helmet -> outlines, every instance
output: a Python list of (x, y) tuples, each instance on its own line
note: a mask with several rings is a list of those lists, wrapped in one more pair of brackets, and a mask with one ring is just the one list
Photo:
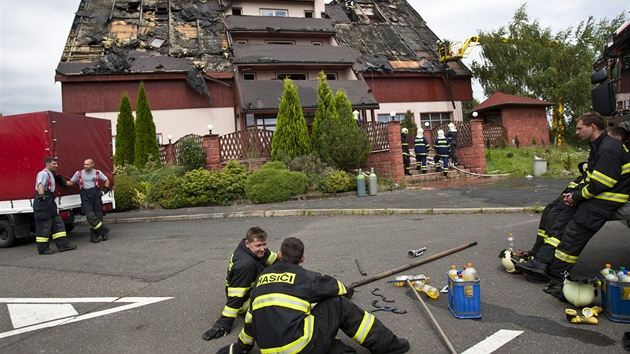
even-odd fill
[(566, 279), (565, 279), (563, 284), (562, 291), (567, 301), (577, 307), (582, 307), (591, 305), (593, 303), (595, 295), (595, 282), (576, 282)]
[(422, 137), (422, 136), (424, 132), (425, 131), (421, 128), (418, 128), (417, 133), (417, 137)]
[(449, 130), (452, 131), (456, 131), (456, 129), (454, 123), (449, 123), (448, 126)]
[(402, 130), (402, 134), (408, 134), (408, 129), (407, 128), (403, 128)]
[(444, 132), (441, 128), (437, 133), (438, 133), (438, 137), (441, 138), (442, 138), (446, 135), (444, 135)]

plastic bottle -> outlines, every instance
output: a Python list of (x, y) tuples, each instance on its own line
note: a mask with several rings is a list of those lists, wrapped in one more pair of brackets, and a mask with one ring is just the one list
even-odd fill
[(605, 268), (600, 271), (602, 275), (602, 276), (606, 277), (609, 273), (609, 270), (612, 269), (611, 264), (607, 264), (606, 263)]
[[(624, 287), (623, 290), (623, 295), (622, 295), (624, 299), (630, 299), (630, 284), (628, 287)], [(625, 283), (630, 283), (630, 276), (627, 275), (627, 270), (624, 270), (624, 274), (625, 276), (620, 280)]]
[(609, 272), (609, 274), (605, 276), (606, 280), (615, 282), (619, 280), (617, 276), (614, 271), (615, 270), (610, 269)]
[[(476, 280), (476, 270), (472, 267), (472, 263), (468, 263), (468, 265), (464, 270), (462, 274), (462, 277), (464, 281), (472, 281)], [(471, 297), (474, 295), (473, 290), (473, 285), (469, 285), (464, 287), (464, 292), (467, 297)]]
[(430, 298), (437, 299), (439, 295), (439, 290), (436, 288), (429, 285), (418, 282), (416, 282), (415, 289), (419, 292), (423, 292), (427, 294)]
[(508, 249), (511, 251), (513, 251), (514, 247), (514, 239), (512, 233), (510, 233), (507, 238), (509, 246)]
[[(619, 280), (620, 282), (624, 276), (627, 275), (627, 272), (625, 268), (626, 267), (621, 266), (619, 270), (616, 274)], [(626, 272), (624, 273), (625, 270)]]
[(431, 278), (426, 276), (423, 274), (419, 274), (421, 275), (417, 275), (410, 278), (413, 279), (412, 284), (414, 286), (427, 283), (430, 279)]
[(449, 277), (454, 280), (457, 278), (458, 272), (455, 265), (452, 265), (450, 270), (448, 272)]

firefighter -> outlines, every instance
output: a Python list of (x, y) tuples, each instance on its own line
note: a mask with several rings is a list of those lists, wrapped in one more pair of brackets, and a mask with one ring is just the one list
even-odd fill
[(261, 228), (257, 226), (248, 229), (246, 236), (239, 244), (230, 259), (227, 270), (227, 275), (225, 283), (227, 301), (220, 317), (213, 326), (213, 327), (203, 334), (202, 339), (206, 340), (210, 340), (224, 336), (230, 333), (233, 324), (238, 314), (244, 314), (247, 310), (249, 306), (250, 293), (258, 275), (267, 267), (276, 262), (277, 254), (268, 250), (267, 244), (268, 234)]
[(456, 149), (458, 141), (458, 132), (456, 128), (454, 123), (449, 123), (448, 126), (448, 130), (445, 134), (445, 135), (449, 142), (450, 151), (450, 155), (453, 166), (457, 165), (457, 160)]
[(529, 274), (536, 274), (551, 279), (545, 292), (561, 297), (562, 293), (562, 280), (573, 267), (582, 251), (590, 239), (606, 222), (613, 213), (628, 200), (628, 188), (630, 188), (630, 175), (627, 171), (627, 166), (630, 166), (630, 155), (627, 148), (620, 142), (606, 133), (603, 119), (597, 112), (588, 112), (577, 118), (576, 133), (581, 139), (590, 141), (591, 151), (589, 157), (589, 173), (582, 188), (564, 194), (563, 202), (567, 205), (576, 208), (575, 213), (566, 226), (561, 230), (556, 231), (551, 230), (547, 238), (535, 257), (527, 262), (517, 264), (515, 268)]
[[(410, 349), (409, 342), (405, 339), (396, 336), (376, 318), (371, 314), (361, 309), (348, 299), (353, 292), (352, 288), (348, 289), (340, 282), (333, 277), (307, 270), (300, 266), (304, 259), (304, 245), (298, 238), (290, 237), (283, 241), (278, 256), (281, 260), (261, 273), (252, 292), (251, 306), (245, 318), (245, 325), (238, 338), (238, 342), (219, 349), (218, 354), (248, 353), (256, 343), (262, 353), (309, 353), (313, 354), (344, 353), (355, 353), (354, 349), (344, 344), (336, 336), (340, 328), (348, 336), (374, 353), (405, 353)], [(318, 304), (312, 307), (313, 302)]]
[(51, 255), (55, 252), (49, 248), (49, 240), (51, 236), (57, 247), (59, 252), (74, 250), (78, 247), (72, 244), (67, 240), (65, 226), (63, 220), (58, 214), (57, 204), (54, 199), (54, 192), (56, 188), (56, 179), (62, 178), (53, 175), (58, 165), (56, 158), (50, 157), (44, 158), (45, 169), (37, 173), (35, 191), (33, 206), (36, 229), (36, 240), (38, 253), (41, 255)]
[(410, 170), (410, 154), (408, 146), (408, 139), (407, 137), (408, 133), (408, 129), (406, 128), (402, 128), (401, 135), (402, 153), (403, 157), (404, 169), (404, 174), (407, 175), (411, 175)]
[[(90, 232), (90, 241), (94, 243), (100, 242), (99, 237), (100, 235), (105, 242), (108, 238), (109, 228), (103, 224), (103, 206), (101, 197), (105, 194), (109, 192), (110, 181), (104, 173), (98, 169), (94, 169), (94, 162), (91, 158), (84, 161), (84, 169), (76, 172), (69, 181), (66, 182), (67, 185), (79, 185), (82, 211), (86, 215), (87, 220), (91, 227)], [(104, 185), (102, 193), (99, 187), (99, 182), (103, 182)]]
[(436, 154), (434, 159), (436, 166), (436, 171), (442, 171), (444, 176), (448, 175), (449, 160), (450, 150), (450, 145), (448, 140), (445, 136), (444, 131), (440, 129), (438, 132), (438, 136), (434, 143), (434, 147)]
[(424, 130), (420, 127), (417, 132), (417, 135), (414, 140), (414, 150), (416, 158), (416, 169), (420, 171), (424, 174), (428, 173), (426, 165), (427, 159), (428, 154), (429, 144), (428, 140), (423, 136)]

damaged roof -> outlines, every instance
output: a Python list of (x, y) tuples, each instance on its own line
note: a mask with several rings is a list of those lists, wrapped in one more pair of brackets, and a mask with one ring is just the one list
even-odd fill
[(355, 62), (356, 57), (348, 47), (336, 46), (303, 46), (276, 44), (234, 44), (233, 49), (233, 62), (236, 64), (278, 63), (282, 63), (293, 64), (297, 63), (310, 64), (327, 64), (332, 63), (336, 64), (341, 63), (351, 64)]

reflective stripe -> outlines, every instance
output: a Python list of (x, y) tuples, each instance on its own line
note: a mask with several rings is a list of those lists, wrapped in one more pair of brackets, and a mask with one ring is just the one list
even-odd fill
[(247, 300), (239, 310), (238, 313), (239, 315), (242, 314), (248, 313), (250, 306), (251, 301), (249, 300)]
[(256, 297), (252, 305), (252, 311), (255, 311), (264, 307), (271, 306), (277, 306), (281, 307), (288, 308), (306, 313), (310, 313), (310, 303), (299, 298), (279, 293), (272, 293)]
[(578, 185), (578, 184), (572, 181), (573, 182), (570, 182), (567, 188), (572, 188), (570, 189), (577, 187)]
[(56, 233), (52, 235), (52, 238), (55, 239), (59, 238), (64, 237), (66, 236), (66, 232), (65, 231), (61, 231), (61, 232)]
[(594, 197), (594, 195), (589, 192), (587, 187), (583, 188), (582, 187), (581, 193), (582, 197), (586, 199), (590, 199)]
[(337, 282), (339, 289), (338, 295), (343, 295), (347, 293), (349, 293), (348, 292), (344, 284), (339, 281), (337, 281)]
[(265, 354), (269, 353), (276, 354), (290, 354), (299, 353), (307, 346), (310, 341), (312, 337), (314, 325), (314, 317), (311, 315), (307, 315), (304, 320), (304, 330), (303, 328), (304, 335), (296, 340), (288, 344), (281, 347), (271, 348), (260, 348), (261, 353)]
[(366, 338), (370, 331), (375, 321), (375, 317), (368, 312), (364, 312), (364, 316), (359, 327), (356, 332), (352, 338), (354, 340), (360, 344), (362, 344)]
[(222, 315), (223, 316), (231, 318), (236, 318), (238, 313), (238, 309), (233, 308), (229, 307), (226, 305), (223, 310)]
[(266, 262), (267, 266), (269, 266), (273, 264), (277, 259), (277, 253), (273, 252), (271, 252), (269, 257), (268, 257)]
[(243, 328), (240, 333), (238, 337), (245, 345), (249, 345), (253, 346), (254, 344), (254, 338), (246, 333), (244, 328)]
[(91, 228), (95, 230), (101, 227), (102, 226), (102, 222), (102, 221), (100, 222), (95, 226)]
[(230, 297), (243, 297), (248, 290), (252, 288), (248, 287), (246, 288), (240, 287), (228, 287), (227, 290), (227, 296)]
[(36, 238), (36, 242), (45, 243), (49, 241), (49, 239), (50, 238), (46, 237), (37, 236)]
[(630, 195), (621, 193), (606, 192), (602, 192), (593, 198), (610, 201), (618, 203), (626, 203)]
[(548, 236), (545, 231), (544, 229), (538, 229), (537, 237), (538, 235), (538, 237), (542, 237), (543, 239), (547, 239), (548, 237)]
[(554, 247), (554, 248), (558, 248), (557, 247), (560, 242), (560, 240), (554, 237), (547, 237), (547, 239), (543, 242), (546, 244), (548, 244)]
[(630, 173), (630, 163), (629, 163), (622, 165), (622, 170), (621, 174), (624, 175)]
[(573, 256), (558, 250), (557, 248), (554, 255), (558, 259), (566, 263), (575, 264), (578, 258), (577, 256)]
[(596, 170), (592, 172), (591, 179), (598, 182), (609, 188), (612, 188), (617, 182), (618, 181), (614, 179)]
[(245, 324), (252, 324), (252, 316), (251, 311), (247, 311), (245, 315), (245, 319), (244, 320)]

